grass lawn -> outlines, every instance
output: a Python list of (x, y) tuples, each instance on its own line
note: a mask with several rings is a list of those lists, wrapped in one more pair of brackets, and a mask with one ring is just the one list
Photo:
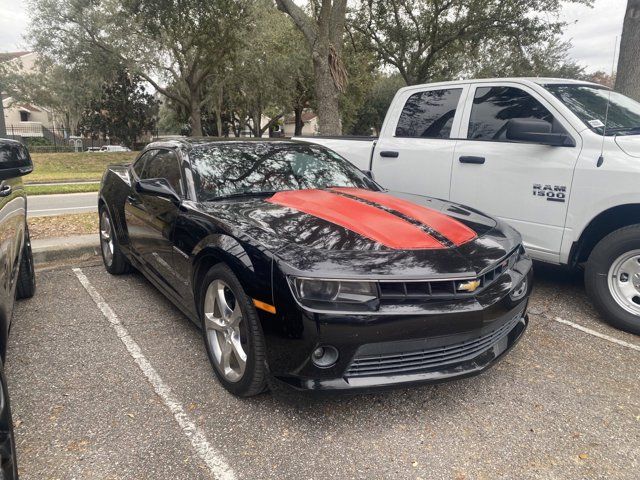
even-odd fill
[(136, 156), (138, 152), (119, 152), (103, 153), (81, 152), (79, 153), (35, 153), (31, 155), (34, 163), (34, 171), (24, 178), (25, 183), (88, 180), (94, 180), (99, 181), (107, 165), (115, 163), (130, 163)]
[(52, 237), (60, 237), (85, 234), (93, 234), (98, 235), (98, 215), (95, 211), (94, 213), (71, 214), (67, 215), (38, 217), (29, 217), (28, 222), (30, 235), (31, 239), (38, 239)]
[(29, 196), (38, 195), (69, 193), (98, 192), (100, 185), (99, 183), (92, 183), (90, 184), (80, 184), (58, 185), (26, 185), (26, 191)]

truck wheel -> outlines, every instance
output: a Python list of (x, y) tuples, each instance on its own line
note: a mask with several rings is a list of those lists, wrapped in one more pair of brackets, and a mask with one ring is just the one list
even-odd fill
[(632, 225), (612, 232), (597, 244), (590, 255), (586, 266), (585, 277), (585, 282), (588, 295), (593, 301), (597, 309), (607, 322), (616, 327), (629, 332), (640, 334), (640, 225)]
[(117, 275), (127, 273), (131, 270), (131, 266), (128, 260), (121, 251), (112, 221), (106, 207), (101, 206), (99, 210), (100, 219), (99, 224), (100, 244), (103, 261), (105, 268), (110, 274)]
[(32, 252), (32, 251), (28, 227), (25, 227), (25, 238), (18, 276), (16, 291), (16, 296), (18, 299), (31, 298), (35, 294), (36, 282)]

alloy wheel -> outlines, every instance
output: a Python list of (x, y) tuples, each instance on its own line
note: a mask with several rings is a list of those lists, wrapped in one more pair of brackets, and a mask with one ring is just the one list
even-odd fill
[(243, 376), (246, 368), (247, 356), (243, 343), (243, 337), (242, 333), (243, 321), (241, 309), (231, 288), (221, 280), (214, 280), (208, 287), (205, 295), (204, 308), (204, 315), (207, 341), (218, 371), (230, 382), (238, 382)]
[(100, 221), (100, 235), (101, 247), (104, 259), (107, 266), (111, 265), (113, 261), (114, 247), (112, 235), (112, 231), (109, 216), (107, 211), (103, 210), (101, 214)]

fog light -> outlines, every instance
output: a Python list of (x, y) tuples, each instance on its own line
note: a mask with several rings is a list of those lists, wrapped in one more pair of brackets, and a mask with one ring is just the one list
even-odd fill
[(320, 346), (315, 349), (312, 354), (311, 359), (314, 365), (321, 368), (327, 368), (333, 366), (336, 362), (338, 358), (338, 352), (336, 348), (332, 346)]
[(527, 280), (526, 278), (522, 280), (522, 282), (511, 292), (510, 296), (512, 300), (518, 300), (522, 298), (526, 294), (528, 285)]

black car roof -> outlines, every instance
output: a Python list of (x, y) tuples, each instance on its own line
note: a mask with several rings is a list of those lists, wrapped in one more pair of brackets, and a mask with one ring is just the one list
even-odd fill
[(170, 147), (181, 147), (187, 149), (210, 145), (246, 145), (258, 143), (271, 144), (308, 145), (308, 143), (288, 139), (266, 138), (229, 138), (207, 137), (188, 137), (170, 138), (164, 139), (160, 138), (156, 141), (148, 144), (146, 148)]
[(5, 138), (0, 138), (0, 144), (4, 144), (19, 145), (24, 146), (21, 142), (16, 140)]

